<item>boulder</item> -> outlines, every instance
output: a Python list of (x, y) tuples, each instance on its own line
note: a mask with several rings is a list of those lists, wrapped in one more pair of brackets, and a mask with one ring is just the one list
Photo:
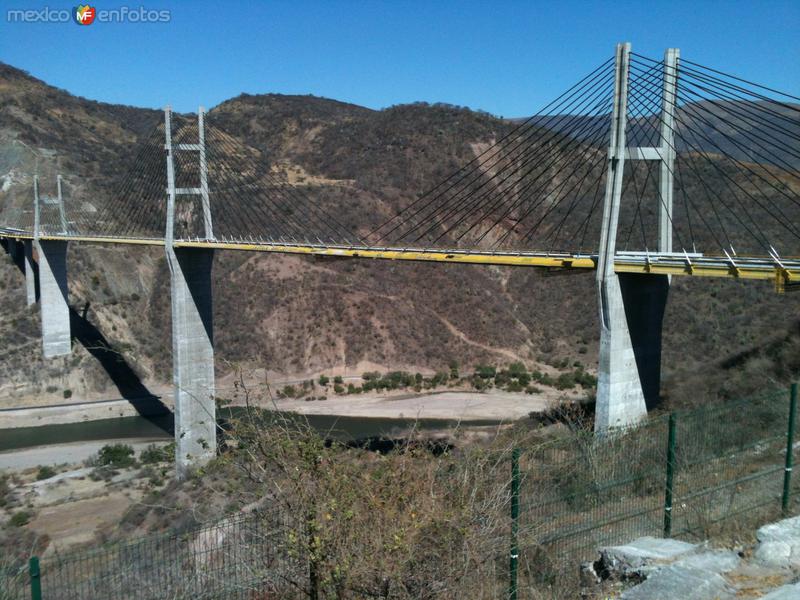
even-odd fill
[(761, 600), (797, 600), (800, 596), (800, 583), (796, 583), (792, 585), (785, 585), (772, 591), (769, 593), (761, 597)]
[(691, 554), (680, 559), (673, 563), (675, 567), (688, 567), (721, 574), (735, 570), (741, 564), (741, 558), (736, 552), (728, 550), (709, 550)]
[(657, 538), (645, 536), (624, 545), (599, 548), (600, 558), (595, 565), (595, 571), (604, 578), (613, 577), (622, 578), (641, 577), (655, 568), (673, 562), (677, 559), (696, 551), (697, 545), (672, 539)]
[(699, 569), (686, 566), (670, 565), (659, 569), (649, 575), (646, 581), (627, 590), (621, 596), (621, 600), (666, 600), (670, 599), (693, 600), (725, 600), (735, 598), (736, 593), (723, 576), (717, 573), (703, 569)]
[(774, 568), (800, 568), (800, 517), (794, 517), (763, 526), (757, 532), (757, 538), (759, 542), (754, 554), (754, 560), (762, 565)]

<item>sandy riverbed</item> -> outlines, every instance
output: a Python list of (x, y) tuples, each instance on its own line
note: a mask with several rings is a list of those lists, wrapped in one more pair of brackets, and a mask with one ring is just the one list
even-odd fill
[(483, 392), (465, 391), (452, 391), (429, 394), (373, 394), (365, 394), (329, 397), (325, 401), (279, 400), (275, 403), (277, 409), (310, 415), (326, 415), (374, 418), (449, 419), (468, 421), (473, 420), (514, 420), (526, 417), (532, 412), (541, 412), (564, 394), (555, 390), (549, 390), (538, 394), (513, 393), (498, 391)]

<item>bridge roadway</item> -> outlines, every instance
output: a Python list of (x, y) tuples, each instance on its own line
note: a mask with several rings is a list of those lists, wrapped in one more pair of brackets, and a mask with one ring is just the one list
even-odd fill
[[(487, 251), (463, 249), (438, 249), (358, 246), (193, 239), (174, 240), (173, 247), (249, 251), (321, 256), (468, 264), (519, 266), (559, 269), (597, 269), (598, 254), (579, 254), (525, 251)], [(800, 258), (725, 256), (708, 256), (698, 253), (618, 252), (615, 256), (615, 272), (664, 275), (685, 275), (699, 277), (715, 277), (773, 281), (780, 292), (786, 283), (800, 283)], [(66, 241), (92, 243), (165, 246), (165, 239), (41, 234), (39, 240)], [(32, 240), (33, 236), (30, 232), (0, 227), (0, 239)]]

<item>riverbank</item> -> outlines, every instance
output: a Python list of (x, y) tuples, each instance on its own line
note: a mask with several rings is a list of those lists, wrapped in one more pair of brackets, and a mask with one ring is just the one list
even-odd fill
[(128, 399), (112, 399), (37, 406), (11, 407), (0, 409), (0, 430), (6, 429), (77, 423), (127, 417), (168, 415), (172, 410), (172, 402), (155, 396), (142, 398)]
[(150, 444), (166, 445), (169, 441), (162, 438), (134, 438), (121, 440), (115, 439), (58, 444), (0, 452), (0, 470), (22, 470), (44, 465), (52, 466), (66, 464), (79, 464), (97, 453), (104, 445), (122, 442), (133, 447), (137, 455)]
[(492, 390), (487, 392), (465, 391), (448, 391), (424, 394), (364, 394), (330, 397), (323, 401), (277, 400), (274, 405), (278, 410), (307, 415), (318, 415), (397, 419), (444, 419), (462, 421), (488, 420), (509, 421), (527, 417), (531, 412), (542, 412), (565, 394), (556, 390), (550, 390), (535, 394), (515, 393)]
[[(319, 415), (373, 418), (404, 419), (444, 419), (461, 421), (484, 420), (514, 420), (526, 417), (532, 412), (541, 412), (561, 398), (577, 400), (581, 395), (576, 391), (563, 392), (552, 388), (546, 388), (536, 394), (514, 393), (495, 390), (482, 391), (461, 390), (426, 393), (384, 392), (328, 396), (326, 400), (279, 399), (272, 402), (261, 400), (258, 406), (306, 415)], [(0, 409), (0, 430), (79, 423), (140, 416), (150, 417), (170, 414), (173, 406), (171, 394), (137, 399), (112, 399), (38, 406), (11, 407)], [(231, 406), (242, 406), (244, 402), (233, 402)]]

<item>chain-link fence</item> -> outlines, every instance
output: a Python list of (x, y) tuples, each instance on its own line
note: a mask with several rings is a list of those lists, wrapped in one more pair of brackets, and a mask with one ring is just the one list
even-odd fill
[[(494, 549), (479, 557), (453, 547), (450, 555), (427, 558), (437, 564), (417, 571), (427, 581), (415, 581), (401, 593), (388, 585), (383, 598), (442, 598), (507, 599), (571, 596), (571, 586), (577, 586), (579, 562), (592, 559), (598, 546), (624, 542), (643, 535), (704, 539), (726, 531), (749, 530), (784, 512), (796, 512), (800, 478), (790, 479), (793, 456), (793, 426), (797, 426), (796, 387), (791, 392), (781, 391), (748, 399), (654, 417), (638, 427), (597, 435), (567, 423), (544, 429), (536, 444), (510, 452), (507, 485), (511, 501), (508, 510), (509, 555), (499, 556)], [(24, 598), (63, 600), (91, 599), (231, 599), (312, 598), (313, 562), (303, 550), (303, 523), (276, 510), (229, 518), (214, 526), (177, 535), (158, 535), (81, 552), (32, 559), (27, 571), (0, 568), (0, 600)], [(358, 591), (350, 589), (336, 597), (358, 598)]]
[(768, 519), (779, 517), (781, 512), (796, 511), (798, 480), (791, 482), (791, 463), (787, 461), (787, 443), (792, 444), (791, 422), (797, 423), (796, 387), (791, 393), (783, 390), (745, 399), (655, 417), (638, 427), (599, 436), (583, 431), (556, 432), (551, 439), (521, 454), (520, 519), (519, 528), (520, 590), (539, 588), (576, 578), (580, 562), (596, 558), (596, 547), (624, 542), (645, 535), (704, 540), (722, 533), (752, 529)]

